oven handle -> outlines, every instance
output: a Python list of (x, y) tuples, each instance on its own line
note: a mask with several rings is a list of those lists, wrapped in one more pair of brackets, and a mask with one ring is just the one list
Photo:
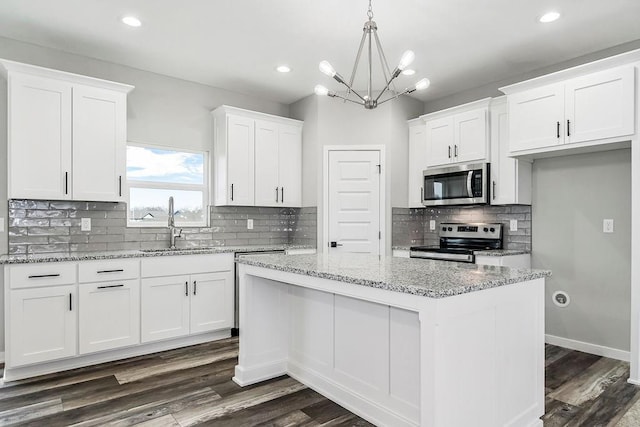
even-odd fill
[(473, 197), (472, 182), (473, 172), (475, 171), (471, 170), (469, 171), (468, 172), (467, 181), (467, 185), (468, 197), (471, 198)]

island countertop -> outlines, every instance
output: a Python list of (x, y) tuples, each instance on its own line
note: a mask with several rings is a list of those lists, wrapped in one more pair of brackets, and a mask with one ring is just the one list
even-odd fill
[(312, 255), (293, 255), (289, 256), (279, 255), (248, 255), (238, 259), (238, 263), (337, 281), (433, 298), (443, 298), (551, 276), (551, 271), (542, 270), (522, 269), (433, 260), (391, 257), (384, 257), (362, 254), (346, 254), (332, 255), (314, 254)]

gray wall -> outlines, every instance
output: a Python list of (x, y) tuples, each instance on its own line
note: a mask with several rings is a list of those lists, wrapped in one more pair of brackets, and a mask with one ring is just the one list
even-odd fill
[[(552, 335), (626, 351), (630, 348), (631, 195), (631, 153), (628, 149), (536, 160), (533, 165), (533, 212), (532, 267), (552, 270), (553, 274), (546, 282), (546, 333)], [(572, 302), (567, 308), (560, 308), (551, 303), (551, 294), (557, 290), (567, 290)], [(602, 231), (602, 219), (614, 219), (614, 233), (605, 235)]]
[(305, 121), (303, 135), (303, 206), (317, 206), (318, 214), (318, 242), (322, 235), (322, 181), (323, 147), (329, 145), (383, 145), (386, 149), (386, 211), (387, 251), (391, 246), (391, 206), (407, 206), (407, 196), (408, 127), (406, 121), (422, 114), (423, 103), (408, 97), (402, 97), (384, 104), (373, 110), (366, 110), (361, 106), (342, 102), (336, 99), (312, 95), (291, 105), (291, 117)]
[[(197, 150), (211, 150), (212, 142), (212, 122), (210, 111), (223, 104), (284, 116), (288, 116), (289, 106), (217, 88), (211, 87), (69, 53), (0, 37), (0, 57), (11, 60), (134, 85), (136, 89), (128, 96), (128, 140)], [(0, 164), (6, 165), (7, 134), (6, 127), (6, 82), (0, 78)], [(6, 167), (1, 167), (0, 172), (0, 217), (7, 218)], [(8, 246), (6, 227), (4, 232), (0, 233), (0, 254), (6, 253)]]

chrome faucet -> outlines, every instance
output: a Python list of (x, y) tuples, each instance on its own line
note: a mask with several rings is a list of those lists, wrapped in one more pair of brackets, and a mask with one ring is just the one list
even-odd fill
[(176, 248), (175, 244), (176, 238), (181, 238), (182, 228), (176, 231), (175, 222), (174, 200), (171, 195), (168, 202), (169, 204), (168, 211), (169, 215), (168, 216), (168, 226), (170, 233), (170, 249), (174, 249)]

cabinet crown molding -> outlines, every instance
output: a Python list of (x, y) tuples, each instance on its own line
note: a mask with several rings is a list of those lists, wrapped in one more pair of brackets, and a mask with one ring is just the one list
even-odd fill
[(304, 122), (299, 120), (284, 117), (250, 110), (240, 108), (226, 105), (221, 105), (221, 106), (211, 111), (211, 115), (228, 114), (232, 114), (257, 120), (266, 120), (294, 126), (303, 127)]
[(68, 82), (74, 84), (78, 84), (127, 93), (131, 92), (136, 86), (101, 79), (72, 73), (18, 62), (0, 58), (0, 72), (7, 80), (12, 72), (17, 72), (42, 77), (50, 78)]
[(575, 77), (579, 77), (593, 73), (636, 63), (640, 63), (640, 49), (627, 52), (580, 65), (555, 72), (499, 88), (500, 91), (508, 95), (551, 84), (560, 83)]
[(491, 105), (492, 97), (483, 98), (483, 99), (452, 107), (434, 112), (422, 115), (418, 118), (426, 122), (426, 121), (442, 117), (477, 109), (483, 108), (487, 108)]

